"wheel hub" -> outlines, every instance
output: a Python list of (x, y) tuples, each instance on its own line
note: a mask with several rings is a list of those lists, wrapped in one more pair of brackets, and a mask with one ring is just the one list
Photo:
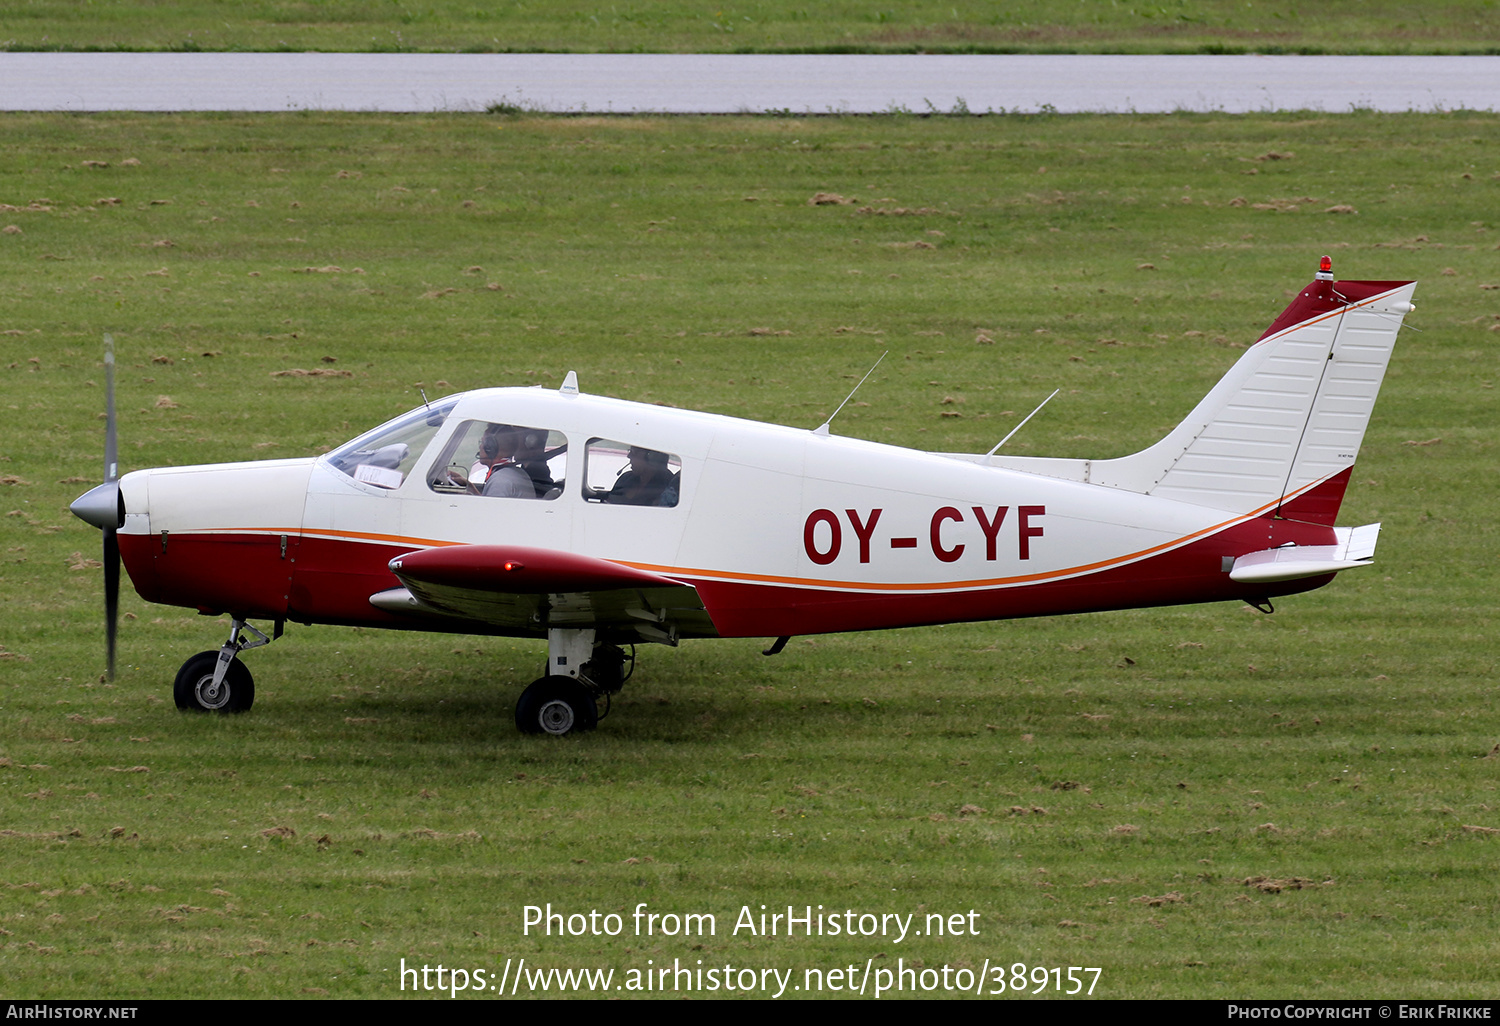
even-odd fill
[(538, 720), (543, 730), (549, 734), (562, 735), (572, 730), (575, 720), (575, 714), (571, 705), (562, 699), (552, 699), (544, 704), (539, 711)]
[(230, 692), (227, 680), (216, 685), (211, 674), (200, 679), (195, 689), (196, 696), (200, 704), (206, 709), (217, 710), (225, 706), (229, 702)]

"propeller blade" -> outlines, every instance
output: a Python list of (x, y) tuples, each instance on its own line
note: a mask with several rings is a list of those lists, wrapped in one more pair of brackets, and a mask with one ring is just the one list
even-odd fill
[(106, 429), (103, 483), (89, 490), (70, 505), (70, 510), (82, 520), (101, 529), (103, 533), (103, 553), (108, 673), (110, 679), (114, 678), (119, 595), (120, 561), (117, 530), (125, 524), (125, 510), (118, 480), (118, 455), (114, 384), (115, 361), (112, 336), (104, 334), (105, 347)]
[(115, 529), (109, 528), (103, 531), (103, 551), (107, 652), (107, 673), (110, 680), (115, 678), (119, 596), (120, 564), (119, 548)]
[(112, 335), (105, 333), (104, 340), (106, 349), (104, 359), (106, 398), (106, 432), (104, 466), (104, 481), (108, 483), (118, 479), (118, 457), (114, 386), (115, 360)]
[[(115, 677), (116, 649), (118, 620), (120, 560), (117, 533), (118, 521), (103, 528), (103, 552), (107, 653), (107, 675), (112, 681)], [(116, 502), (118, 506), (118, 454), (114, 383), (115, 359), (112, 335), (106, 333), (104, 337), (105, 347), (106, 431), (104, 465), (104, 481), (106, 485), (115, 484)]]

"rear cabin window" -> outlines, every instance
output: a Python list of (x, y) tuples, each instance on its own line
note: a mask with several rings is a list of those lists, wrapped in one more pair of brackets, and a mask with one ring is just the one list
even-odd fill
[(590, 440), (586, 449), (584, 496), (586, 500), (605, 504), (668, 507), (674, 507), (679, 503), (681, 460), (678, 455), (610, 439), (595, 438)]
[(434, 491), (450, 494), (469, 494), (493, 498), (553, 500), (561, 495), (564, 483), (567, 443), (564, 435), (555, 430), (511, 424), (471, 420), (461, 424), (429, 475), (429, 485)]

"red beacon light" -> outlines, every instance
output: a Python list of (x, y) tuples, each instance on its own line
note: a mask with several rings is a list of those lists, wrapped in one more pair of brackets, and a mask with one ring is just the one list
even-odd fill
[(1315, 276), (1316, 280), (1325, 281), (1330, 281), (1334, 280), (1331, 268), (1332, 264), (1330, 255), (1323, 255), (1319, 262), (1319, 269)]

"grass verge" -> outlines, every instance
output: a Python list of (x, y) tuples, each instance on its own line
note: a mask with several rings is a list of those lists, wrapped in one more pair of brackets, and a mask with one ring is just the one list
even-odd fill
[(1161, 5), (1059, 4), (1028, 0), (997, 5), (965, 0), (916, 0), (884, 9), (840, 1), (809, 7), (765, 1), (707, 6), (663, 0), (611, 5), (565, 0), (545, 5), (475, 4), (451, 0), (376, 5), (340, 0), (311, 4), (288, 0), (265, 0), (232, 6), (200, 0), (160, 0), (154, 3), (101, 0), (82, 6), (61, 0), (29, 0), (0, 12), (0, 50), (55, 50), (424, 52), (979, 53), (1393, 53), (1436, 54), (1500, 52), (1492, 6), (1485, 0), (1457, 0), (1416, 6), (1386, 2), (1310, 7), (1282, 1), (1246, 5), (1232, 0), (1179, 0)]

